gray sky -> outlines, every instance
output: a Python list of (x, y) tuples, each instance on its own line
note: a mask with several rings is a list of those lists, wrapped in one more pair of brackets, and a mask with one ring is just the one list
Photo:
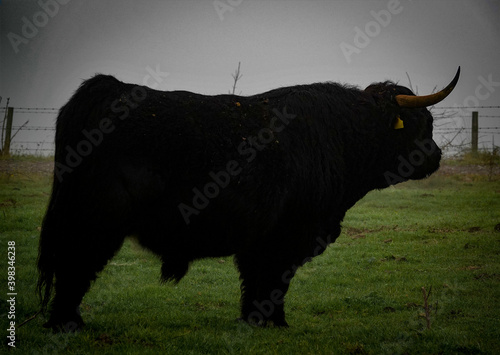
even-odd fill
[[(97, 73), (113, 74), (123, 81), (148, 84), (163, 90), (187, 90), (207, 94), (227, 93), (233, 84), (231, 76), (240, 61), (243, 75), (236, 90), (244, 95), (254, 94), (282, 86), (323, 81), (332, 81), (357, 85), (363, 88), (373, 82), (389, 79), (408, 85), (407, 72), (420, 94), (428, 94), (437, 86), (439, 90), (451, 80), (458, 66), (463, 68), (458, 88), (440, 106), (500, 105), (500, 0), (302, 0), (270, 1), (256, 0), (150, 0), (146, 1), (128, 0), (113, 1), (93, 0), (0, 0), (0, 94), (3, 106), (8, 96), (13, 107), (61, 107), (82, 81)], [(13, 125), (19, 125), (29, 118), (30, 126), (53, 126), (54, 116), (17, 114)], [(500, 118), (481, 118), (481, 126), (500, 126)], [(500, 116), (500, 110), (480, 110), (480, 114)], [(51, 132), (38, 132), (42, 140), (51, 140)], [(156, 82), (151, 74), (156, 70), (163, 73)], [(21, 132), (17, 139), (24, 139), (29, 132)], [(469, 110), (458, 114), (470, 117)]]

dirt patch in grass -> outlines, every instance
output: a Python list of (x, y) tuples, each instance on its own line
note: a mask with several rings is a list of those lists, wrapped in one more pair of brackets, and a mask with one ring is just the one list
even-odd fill
[(437, 173), (438, 175), (447, 176), (457, 175), (470, 176), (494, 176), (498, 177), (500, 174), (500, 166), (496, 165), (449, 165), (445, 162), (440, 168)]

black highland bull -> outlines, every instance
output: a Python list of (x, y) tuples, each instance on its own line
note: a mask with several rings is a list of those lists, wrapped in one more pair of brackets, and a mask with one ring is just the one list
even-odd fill
[(40, 237), (38, 265), (40, 275), (38, 285), (43, 310), (50, 304), (50, 319), (45, 326), (69, 331), (83, 325), (79, 306), (92, 281), (119, 249), (126, 236), (135, 236), (141, 245), (158, 255), (162, 262), (161, 279), (179, 281), (187, 273), (190, 262), (201, 258), (234, 255), (241, 280), (241, 318), (253, 324), (285, 326), (284, 298), (296, 269), (326, 249), (340, 234), (340, 225), (347, 210), (368, 192), (410, 179), (423, 179), (438, 169), (442, 153), (432, 139), (433, 118), (426, 108), (444, 99), (457, 84), (459, 70), (452, 83), (436, 94), (417, 97), (408, 89), (389, 82), (373, 84), (364, 90), (332, 83), (323, 83), (287, 87), (248, 97), (229, 95), (208, 96), (182, 91), (165, 92), (123, 83), (110, 76), (98, 75), (84, 82), (60, 112), (57, 121), (55, 164), (53, 190)]

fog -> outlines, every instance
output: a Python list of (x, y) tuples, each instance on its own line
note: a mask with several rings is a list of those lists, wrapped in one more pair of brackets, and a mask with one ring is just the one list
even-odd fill
[[(0, 106), (4, 107), (9, 97), (11, 106), (18, 108), (59, 108), (66, 102), (82, 81), (97, 73), (113, 74), (122, 81), (144, 84), (162, 90), (186, 90), (207, 94), (228, 93), (234, 83), (231, 75), (241, 61), (242, 77), (236, 89), (237, 94), (251, 95), (281, 86), (327, 81), (347, 83), (363, 88), (374, 82), (392, 80), (408, 87), (410, 76), (414, 91), (424, 95), (443, 87), (452, 79), (459, 65), (463, 70), (458, 87), (439, 107), (453, 107), (446, 112), (453, 117), (435, 129), (443, 143), (461, 127), (470, 127), (471, 110), (480, 111), (481, 145), (491, 147), (493, 138), (499, 144), (500, 120), (500, 26), (499, 21), (500, 1), (482, 0), (381, 0), (295, 1), (215, 0), (151, 1), (47, 0), (33, 1), (1, 0), (0, 9)], [(14, 139), (14, 150), (33, 149), (31, 142), (44, 142), (37, 153), (50, 152), (52, 148), (55, 114), (27, 112), (16, 108), (13, 126), (18, 127), (30, 120), (26, 127), (48, 127), (50, 130), (22, 130)], [(456, 139), (467, 140), (469, 133), (465, 132)]]

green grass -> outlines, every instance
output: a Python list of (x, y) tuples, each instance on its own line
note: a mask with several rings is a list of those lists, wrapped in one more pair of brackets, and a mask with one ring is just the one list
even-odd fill
[[(500, 181), (477, 180), (471, 183), (456, 177), (436, 176), (421, 182), (411, 182), (381, 191), (371, 192), (348, 213), (343, 224), (343, 234), (323, 254), (301, 268), (291, 284), (286, 306), (289, 329), (260, 329), (235, 321), (239, 314), (239, 280), (231, 258), (202, 260), (193, 264), (187, 276), (177, 285), (159, 283), (160, 262), (130, 240), (104, 270), (82, 302), (82, 315), (88, 326), (78, 334), (53, 334), (41, 326), (46, 319), (41, 315), (17, 330), (17, 353), (100, 354), (451, 354), (500, 354), (500, 233), (494, 229), (500, 222)], [(3, 290), (0, 301), (1, 324), (7, 329), (6, 293), (7, 241), (16, 241), (16, 320), (18, 324), (37, 311), (35, 266), (39, 229), (50, 192), (50, 178), (42, 175), (10, 175), (0, 175), (0, 232), (1, 236), (0, 283)], [(424, 316), (422, 288), (433, 289), (429, 297), (431, 326), (428, 330)]]

